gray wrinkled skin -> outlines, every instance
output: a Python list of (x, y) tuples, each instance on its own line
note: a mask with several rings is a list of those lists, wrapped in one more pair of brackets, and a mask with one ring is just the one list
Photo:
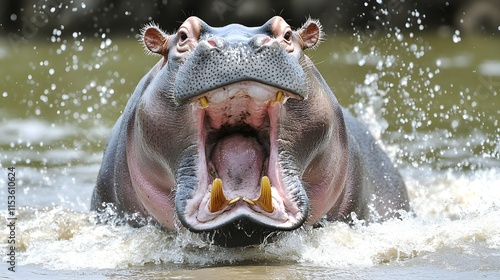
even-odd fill
[[(211, 27), (199, 19), (192, 17), (185, 21), (190, 29), (186, 43), (181, 45), (181, 29), (174, 35), (163, 34), (153, 25), (144, 36), (145, 43), (151, 51), (164, 56), (140, 82), (112, 131), (108, 142), (92, 199), (91, 210), (104, 211), (106, 204), (113, 204), (122, 216), (135, 213), (140, 217), (151, 219), (167, 229), (172, 230), (184, 227), (194, 232), (208, 233), (210, 241), (223, 246), (243, 246), (263, 242), (276, 232), (296, 229), (304, 225), (317, 225), (324, 221), (350, 221), (352, 214), (369, 222), (381, 221), (398, 216), (400, 210), (409, 211), (409, 203), (405, 185), (398, 171), (364, 126), (339, 105), (335, 96), (313, 63), (302, 51), (317, 44), (321, 33), (317, 22), (309, 21), (300, 29), (294, 32), (289, 44), (282, 40), (286, 24), (282, 18), (275, 17), (260, 27), (247, 27), (235, 24), (217, 28)], [(243, 134), (262, 144), (269, 162), (275, 160), (276, 164), (262, 169), (269, 174), (273, 188), (282, 185), (278, 199), (285, 201), (288, 220), (282, 223), (272, 220), (272, 213), (250, 212), (251, 207), (240, 201), (233, 207), (242, 211), (232, 216), (230, 207), (220, 214), (208, 212), (208, 207), (201, 198), (209, 194), (212, 177), (208, 173), (203, 159), (210, 161), (210, 148), (220, 139), (232, 133)], [(209, 127), (209, 118), (219, 116), (210, 105), (203, 111), (197, 102), (197, 97), (250, 80), (288, 93), (289, 100), (265, 109), (277, 122), (272, 124), (268, 115), (263, 117), (268, 126), (254, 127), (245, 119), (254, 112), (242, 111), (236, 116), (222, 113), (219, 118), (235, 120), (235, 125), (224, 125), (219, 129)], [(225, 106), (231, 107), (231, 98)]]

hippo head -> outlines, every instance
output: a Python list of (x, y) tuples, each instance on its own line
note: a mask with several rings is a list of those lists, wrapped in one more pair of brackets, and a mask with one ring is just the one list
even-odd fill
[(144, 141), (131, 141), (129, 145), (137, 152), (129, 152), (128, 158), (140, 172), (131, 171), (134, 186), (145, 208), (165, 227), (175, 229), (178, 221), (191, 231), (208, 233), (216, 245), (237, 246), (259, 243), (275, 232), (293, 230), (305, 224), (314, 224), (329, 211), (340, 194), (345, 177), (345, 152), (343, 148), (336, 153), (330, 152), (333, 143), (341, 142), (346, 136), (337, 129), (342, 117), (331, 92), (303, 50), (317, 46), (321, 40), (322, 32), (318, 21), (308, 20), (300, 29), (294, 30), (278, 15), (259, 27), (247, 27), (236, 23), (215, 29), (196, 17), (189, 17), (175, 34), (168, 35), (152, 24), (143, 29), (142, 37), (147, 50), (164, 57), (153, 69), (137, 109), (134, 134)]

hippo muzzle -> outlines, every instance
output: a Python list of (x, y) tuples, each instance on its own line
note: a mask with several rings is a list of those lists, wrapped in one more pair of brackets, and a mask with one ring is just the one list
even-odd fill
[(276, 88), (275, 93), (280, 90), (292, 93), (299, 99), (307, 98), (308, 92), (308, 82), (305, 74), (297, 59), (289, 55), (276, 40), (271, 40), (269, 36), (261, 35), (255, 35), (244, 41), (239, 38), (233, 41), (220, 37), (210, 37), (200, 41), (190, 56), (179, 69), (178, 77), (175, 81), (174, 90), (174, 98), (180, 104), (184, 104), (195, 97), (199, 97), (208, 92), (239, 82), (253, 81)]
[[(109, 201), (124, 213), (138, 213), (144, 217), (151, 217), (166, 228), (174, 230), (182, 226), (194, 232), (208, 233), (214, 243), (226, 246), (240, 246), (261, 243), (276, 232), (294, 230), (305, 224), (315, 224), (324, 218), (331, 220), (345, 219), (354, 211), (361, 217), (367, 217), (367, 209), (386, 211), (385, 205), (368, 207), (368, 200), (380, 195), (377, 176), (382, 176), (380, 182), (394, 185), (400, 198), (381, 199), (395, 204), (397, 209), (407, 207), (407, 198), (402, 181), (386, 157), (366, 131), (341, 108), (332, 92), (311, 61), (302, 51), (316, 46), (321, 40), (322, 33), (320, 23), (310, 19), (300, 28), (294, 31), (281, 17), (275, 16), (259, 28), (234, 24), (215, 29), (196, 17), (189, 17), (175, 34), (167, 35), (155, 25), (145, 26), (142, 36), (147, 51), (164, 56), (141, 81), (114, 129), (107, 146), (92, 203), (92, 209), (101, 210)], [(368, 170), (363, 162), (375, 162), (380, 159), (389, 170)]]

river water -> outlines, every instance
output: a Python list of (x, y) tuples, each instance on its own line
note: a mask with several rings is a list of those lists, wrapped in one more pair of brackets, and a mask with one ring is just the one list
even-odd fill
[(96, 224), (89, 211), (90, 199), (107, 137), (138, 81), (159, 58), (145, 55), (135, 38), (110, 38), (104, 33), (94, 38), (85, 38), (76, 33), (66, 39), (56, 30), (48, 42), (17, 43), (14, 49), (8, 40), (0, 40), (0, 161), (0, 212), (2, 223), (7, 224), (8, 168), (15, 167), (16, 199), (16, 272), (8, 271), (10, 229), (4, 226), (0, 232), (1, 279), (70, 279), (74, 278), (115, 279), (174, 278), (237, 279), (367, 279), (434, 278), (447, 279), (500, 278), (500, 38), (468, 37), (459, 34), (403, 33), (362, 37), (342, 35), (328, 37), (318, 49), (308, 52), (338, 97), (339, 101), (367, 125), (399, 168), (407, 184), (412, 207), (417, 215), (366, 226), (360, 221), (351, 227), (341, 223), (331, 223), (320, 229), (305, 228), (283, 235), (274, 243), (246, 248), (222, 248), (205, 243), (186, 230), (174, 235), (149, 225), (141, 228)]

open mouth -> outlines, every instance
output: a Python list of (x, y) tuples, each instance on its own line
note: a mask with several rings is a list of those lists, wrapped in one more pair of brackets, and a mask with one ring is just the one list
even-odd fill
[(194, 115), (197, 121), (198, 141), (197, 173), (198, 185), (191, 197), (187, 202), (183, 217), (189, 228), (194, 231), (209, 231), (239, 220), (247, 220), (273, 229), (290, 230), (297, 228), (303, 223), (307, 215), (307, 198), (296, 183), (291, 184), (287, 173), (283, 172), (279, 159), (279, 142), (278, 135), (282, 105), (290, 98), (301, 99), (298, 95), (256, 82), (246, 81), (225, 86), (197, 96), (192, 101)]

